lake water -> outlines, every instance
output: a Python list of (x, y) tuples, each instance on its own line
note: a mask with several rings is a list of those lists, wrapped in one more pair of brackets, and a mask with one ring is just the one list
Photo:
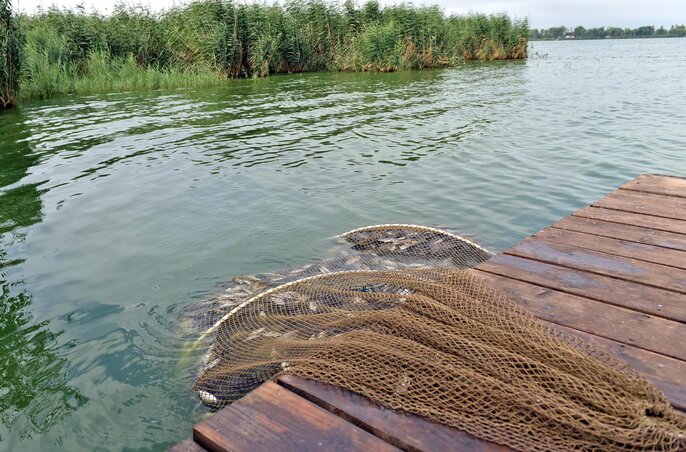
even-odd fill
[(102, 95), (27, 104), (18, 112), (0, 116), (0, 450), (159, 450), (191, 434), (191, 426), (205, 413), (191, 390), (193, 371), (178, 362), (183, 342), (175, 324), (180, 311), (234, 275), (273, 270), (306, 262), (321, 255), (325, 239), (354, 227), (377, 223), (400, 222), (450, 226), (497, 252), (599, 198), (627, 180), (647, 171), (686, 175), (686, 38), (534, 43), (529, 61), (471, 64), (456, 69), (385, 74), (308, 74), (235, 81), (213, 89)]

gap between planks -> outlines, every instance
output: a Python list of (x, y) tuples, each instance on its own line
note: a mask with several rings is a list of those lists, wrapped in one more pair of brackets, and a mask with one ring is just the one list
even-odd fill
[(686, 271), (686, 251), (677, 250), (644, 243), (591, 234), (586, 232), (569, 230), (552, 226), (536, 233), (535, 236), (546, 240), (564, 244), (619, 257), (652, 263)]
[(503, 254), (516, 256), (539, 262), (552, 264), (557, 266), (604, 276), (643, 285), (649, 287), (678, 293), (686, 294), (686, 272), (663, 265), (616, 256), (571, 245), (562, 244), (535, 237), (530, 237), (520, 242), (515, 246), (504, 251)]
[(686, 413), (686, 362), (613, 340), (577, 330), (570, 327), (537, 319), (554, 330), (576, 336), (597, 347), (606, 353), (626, 364), (632, 369), (639, 372), (649, 381), (655, 385), (666, 395), (673, 407)]
[(257, 450), (287, 450), (300, 451), (345, 450), (372, 450), (380, 452), (394, 452), (398, 449), (384, 440), (313, 403), (272, 381), (267, 381), (237, 401), (196, 425), (193, 430), (193, 440), (201, 446), (211, 451), (251, 452)]
[(678, 197), (686, 197), (686, 178), (671, 175), (653, 174), (643, 174), (621, 186), (620, 189), (634, 191), (673, 196)]
[[(642, 285), (634, 282), (617, 279), (580, 270), (571, 269), (512, 255), (500, 255), (478, 266), (477, 270), (519, 281), (535, 286), (592, 300), (636, 312), (648, 314), (668, 320), (686, 323), (686, 295)], [(646, 298), (650, 298), (652, 303), (646, 303)]]
[(652, 216), (680, 220), (686, 220), (686, 198), (667, 195), (635, 191), (630, 190), (618, 189), (593, 204), (593, 206), (620, 211), (646, 214)]
[[(686, 336), (686, 324), (653, 316), (579, 296), (569, 294), (483, 270), (471, 271), (510, 299), (530, 312), (537, 318), (572, 328), (577, 330), (639, 348), (686, 362), (686, 350), (672, 338)], [(650, 330), (651, 334), (640, 334)]]
[(416, 414), (393, 410), (356, 393), (339, 387), (293, 375), (285, 375), (277, 378), (278, 383), (296, 394), (401, 449), (411, 451), (451, 450), (467, 452), (510, 452), (510, 448), (477, 438), (465, 431), (432, 421), (425, 417)]
[(607, 209), (601, 207), (589, 206), (572, 213), (571, 217), (579, 217), (602, 221), (615, 224), (641, 227), (654, 230), (686, 235), (686, 221), (653, 216), (645, 214), (615, 210)]
[(663, 231), (644, 226), (639, 226), (615, 223), (606, 221), (601, 219), (594, 219), (577, 216), (569, 216), (542, 230), (553, 228), (560, 229), (592, 235), (621, 240), (627, 242), (637, 243), (679, 251), (686, 251), (686, 235), (678, 233)]

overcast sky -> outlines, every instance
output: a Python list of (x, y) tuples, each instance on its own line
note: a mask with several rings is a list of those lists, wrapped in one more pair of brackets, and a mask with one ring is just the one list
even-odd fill
[[(605, 26), (636, 27), (642, 25), (667, 26), (686, 23), (686, 0), (511, 0), (415, 0), (415, 4), (423, 3), (440, 5), (447, 13), (465, 14), (471, 12), (481, 12), (485, 13), (504, 12), (519, 18), (528, 17), (532, 28), (547, 28), (560, 25), (569, 27), (580, 25), (587, 27)], [(103, 12), (108, 12), (117, 0), (13, 0), (14, 7), (29, 12), (34, 11), (39, 6), (48, 7), (52, 5), (72, 7), (83, 2), (87, 7), (94, 7)], [(155, 10), (167, 8), (175, 4), (185, 3), (191, 0), (144, 0), (142, 1), (125, 1), (128, 3), (148, 5)], [(381, 0), (383, 4), (394, 3), (394, 0)]]

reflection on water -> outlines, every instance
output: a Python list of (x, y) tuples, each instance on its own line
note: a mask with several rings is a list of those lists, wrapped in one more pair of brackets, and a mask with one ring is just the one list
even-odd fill
[[(45, 433), (86, 402), (85, 398), (74, 388), (69, 385), (67, 360), (63, 355), (62, 350), (71, 344), (61, 344), (59, 340), (60, 333), (53, 333), (50, 329), (47, 321), (34, 322), (29, 312), (31, 301), (31, 296), (24, 291), (17, 292), (16, 284), (7, 281), (5, 272), (0, 270), (0, 371), (0, 379), (3, 383), (0, 389), (0, 439), (9, 450), (14, 450), (18, 440), (29, 439), (38, 434)], [(0, 266), (3, 257), (0, 253)]]
[(18, 113), (0, 115), (0, 373), (0, 449), (45, 450), (142, 449), (159, 450), (184, 437), (203, 412), (190, 388), (194, 370), (178, 360), (184, 344), (178, 332), (178, 313), (234, 275), (272, 271), (299, 264), (321, 255), (325, 238), (365, 224), (402, 222), (450, 226), (495, 250), (502, 249), (588, 203), (643, 171), (685, 174), (686, 39), (639, 40), (535, 43), (535, 50), (549, 55), (547, 59), (469, 65), (451, 70), (374, 74), (310, 74), (235, 81), (219, 88), (148, 93), (123, 93), (56, 100), (27, 105)]
[(29, 184), (18, 184), (28, 173), (30, 168), (38, 163), (38, 156), (32, 154), (28, 141), (31, 133), (24, 127), (25, 117), (18, 113), (9, 113), (2, 118), (6, 121), (1, 123), (0, 134), (0, 207), (0, 234), (8, 233), (18, 228), (27, 227), (42, 220), (42, 203), (37, 183)]
[(60, 332), (52, 332), (47, 321), (35, 322), (30, 312), (31, 296), (23, 287), (23, 281), (11, 278), (8, 274), (12, 267), (20, 264), (25, 260), (18, 255), (8, 259), (4, 247), (22, 247), (27, 234), (20, 232), (42, 220), (42, 208), (41, 193), (37, 183), (21, 185), (17, 184), (37, 162), (38, 158), (32, 155), (27, 140), (29, 132), (21, 126), (23, 121), (22, 115), (15, 115), (12, 130), (3, 130), (0, 148), (4, 150), (0, 154), (0, 186), (7, 188), (0, 193), (0, 234), (4, 246), (0, 250), (0, 383), (0, 442), (11, 451), (19, 441), (47, 432), (85, 402), (85, 398), (75, 389), (69, 386), (67, 359), (61, 351), (71, 345), (60, 342)]
[(28, 184), (9, 189), (0, 194), (0, 205), (4, 206), (0, 215), (0, 234), (13, 231), (17, 228), (29, 226), (41, 220), (42, 217), (41, 212), (42, 204), (40, 198), (40, 192), (38, 188), (38, 184)]

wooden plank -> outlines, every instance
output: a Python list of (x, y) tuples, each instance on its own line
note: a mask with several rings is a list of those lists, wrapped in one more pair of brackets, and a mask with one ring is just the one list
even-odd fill
[(557, 265), (604, 275), (635, 282), (646, 285), (686, 294), (686, 271), (651, 263), (640, 261), (579, 248), (574, 246), (560, 244), (551, 242), (538, 238), (528, 238), (504, 252), (508, 254)]
[(195, 426), (193, 440), (210, 451), (269, 451), (276, 450), (321, 451), (356, 450), (393, 451), (399, 450), (392, 445), (276, 384), (270, 380), (238, 401)]
[(550, 327), (578, 337), (592, 343), (612, 356), (625, 362), (633, 369), (643, 374), (645, 378), (659, 388), (670, 401), (673, 406), (682, 411), (686, 411), (686, 362), (621, 343), (553, 323), (542, 321)]
[[(570, 216), (563, 219), (553, 225), (553, 228), (561, 229), (599, 236), (618, 239), (625, 241), (641, 243), (674, 250), (686, 251), (686, 235), (668, 232), (642, 227), (619, 224), (574, 216)], [(628, 244), (624, 246), (629, 247), (633, 245)]]
[(686, 295), (649, 287), (636, 283), (554, 265), (510, 255), (499, 255), (479, 265), (477, 269), (559, 291), (576, 295), (633, 310), (681, 322), (686, 322)]
[(595, 207), (588, 207), (573, 213), (573, 217), (581, 217), (619, 224), (623, 224), (682, 234), (686, 234), (686, 221), (682, 221), (678, 220), (647, 215)]
[(683, 251), (630, 241), (607, 237), (602, 237), (586, 233), (557, 228), (557, 224), (555, 227), (547, 228), (535, 234), (536, 237), (552, 242), (568, 245), (614, 255), (673, 267), (682, 269), (686, 269), (686, 251)]
[(633, 345), (660, 354), (682, 360), (686, 360), (686, 324), (680, 323), (573, 295), (557, 291), (501, 276), (479, 271), (478, 275), (507, 296), (513, 301), (526, 309), (538, 318), (566, 326), (628, 345)]
[(637, 192), (626, 190), (617, 190), (594, 204), (593, 206), (630, 212), (645, 214), (655, 216), (682, 220), (686, 220), (686, 198), (675, 197), (641, 192)]
[(205, 449), (190, 439), (187, 439), (176, 444), (167, 450), (167, 452), (206, 452), (206, 449)]
[(338, 387), (289, 375), (278, 378), (281, 384), (294, 392), (357, 425), (404, 450), (418, 450), (435, 451), (442, 450), (492, 452), (503, 452), (512, 449), (479, 439), (465, 432), (440, 424), (435, 423), (421, 416), (396, 411), (385, 408), (360, 395)]
[(620, 187), (621, 189), (645, 192), (680, 197), (686, 197), (686, 179), (680, 177), (652, 174), (644, 174)]

